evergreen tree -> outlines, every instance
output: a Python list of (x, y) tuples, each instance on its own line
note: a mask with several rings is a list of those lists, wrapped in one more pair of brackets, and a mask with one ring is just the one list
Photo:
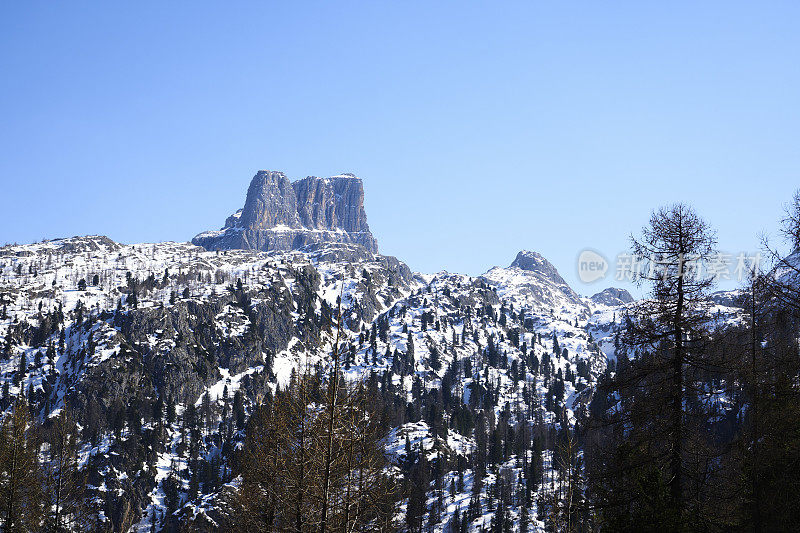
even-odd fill
[(713, 252), (715, 241), (709, 226), (686, 205), (678, 204), (655, 211), (639, 239), (632, 239), (633, 256), (652, 261), (653, 269), (643, 269), (637, 281), (651, 285), (651, 297), (638, 303), (626, 325), (625, 344), (640, 350), (639, 357), (624, 366), (618, 365), (616, 377), (601, 381), (592, 408), (594, 434), (587, 454), (593, 465), (593, 491), (608, 521), (618, 527), (633, 524), (667, 530), (703, 527), (689, 511), (699, 506), (695, 495), (702, 494), (711, 473), (713, 451), (707, 447), (712, 442), (702, 435), (702, 427), (693, 422), (705, 415), (694, 410), (695, 386), (702, 370), (711, 365), (704, 347), (708, 338), (706, 326), (710, 319), (706, 310), (707, 292), (713, 280), (696, 268), (696, 262), (707, 260)]
[(22, 351), (20, 355), (18, 370), (14, 377), (14, 384), (19, 385), (24, 379), (27, 371), (27, 367), (26, 352)]
[(413, 373), (415, 368), (415, 353), (413, 337), (411, 332), (409, 331), (407, 336), (406, 361), (407, 373)]

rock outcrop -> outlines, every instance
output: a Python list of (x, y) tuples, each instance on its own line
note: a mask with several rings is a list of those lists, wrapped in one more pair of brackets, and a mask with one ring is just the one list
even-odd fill
[(620, 306), (631, 302), (634, 300), (630, 293), (627, 290), (613, 287), (610, 287), (592, 296), (591, 300), (596, 303), (609, 306)]
[(192, 242), (209, 250), (224, 249), (244, 249), (268, 251), (298, 249), (311, 244), (326, 242), (334, 242), (358, 244), (374, 254), (378, 251), (377, 241), (370, 232), (364, 208), (364, 191), (361, 179), (351, 174), (343, 174), (328, 178), (308, 177), (292, 183), (282, 172), (259, 171), (252, 180), (248, 189), (244, 208), (229, 217), (221, 230), (204, 232), (196, 236)]
[(536, 252), (524, 250), (519, 252), (509, 268), (517, 268), (532, 272), (536, 272), (542, 275), (546, 278), (558, 284), (567, 284), (560, 275), (555, 267), (545, 258)]

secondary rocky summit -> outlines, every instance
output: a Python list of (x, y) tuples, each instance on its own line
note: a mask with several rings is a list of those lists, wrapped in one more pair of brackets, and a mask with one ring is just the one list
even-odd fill
[(324, 242), (335, 242), (359, 244), (372, 253), (377, 253), (378, 245), (368, 226), (364, 206), (364, 193), (362, 180), (351, 174), (343, 174), (327, 178), (309, 177), (292, 182), (281, 172), (261, 170), (256, 173), (249, 186), (244, 207), (229, 217), (221, 230), (202, 232), (191, 241), (209, 250), (226, 249), (242, 249), (267, 251), (299, 249), (307, 245)]

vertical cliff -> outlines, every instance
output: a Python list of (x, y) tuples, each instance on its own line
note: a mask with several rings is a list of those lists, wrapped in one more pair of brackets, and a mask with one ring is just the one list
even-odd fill
[(243, 227), (253, 230), (264, 230), (283, 225), (293, 228), (300, 227), (297, 209), (297, 203), (292, 184), (282, 172), (259, 171), (252, 180), (248, 189), (245, 203), (240, 220)]
[(364, 207), (364, 192), (362, 179), (350, 174), (344, 174), (328, 178), (308, 177), (293, 183), (281, 172), (259, 171), (251, 181), (243, 209), (230, 216), (221, 230), (204, 232), (196, 236), (192, 242), (209, 250), (218, 249), (289, 250), (320, 242), (338, 242), (360, 244), (371, 252), (377, 252), (377, 242), (370, 232)]

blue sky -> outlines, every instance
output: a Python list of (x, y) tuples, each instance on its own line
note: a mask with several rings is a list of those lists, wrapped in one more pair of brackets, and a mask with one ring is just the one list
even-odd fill
[(352, 172), (364, 178), (368, 220), (383, 253), (397, 255), (416, 270), (481, 273), (494, 265), (508, 265), (520, 249), (535, 249), (550, 259), (579, 293), (591, 293), (614, 282), (609, 279), (588, 287), (577, 282), (576, 257), (587, 246), (612, 256), (626, 249), (628, 235), (643, 225), (654, 207), (678, 200), (690, 202), (717, 230), (721, 248), (732, 252), (757, 250), (760, 232), (775, 232), (782, 205), (800, 184), (800, 67), (800, 4), (793, 2), (725, 2), (434, 2), (137, 3), (112, 7), (82, 3), (15, 2), (0, 6), (0, 242), (24, 242), (80, 234), (105, 234), (121, 242), (187, 240), (200, 231), (221, 226), (226, 216), (242, 206), (248, 182), (257, 169), (284, 170), (292, 179)]

